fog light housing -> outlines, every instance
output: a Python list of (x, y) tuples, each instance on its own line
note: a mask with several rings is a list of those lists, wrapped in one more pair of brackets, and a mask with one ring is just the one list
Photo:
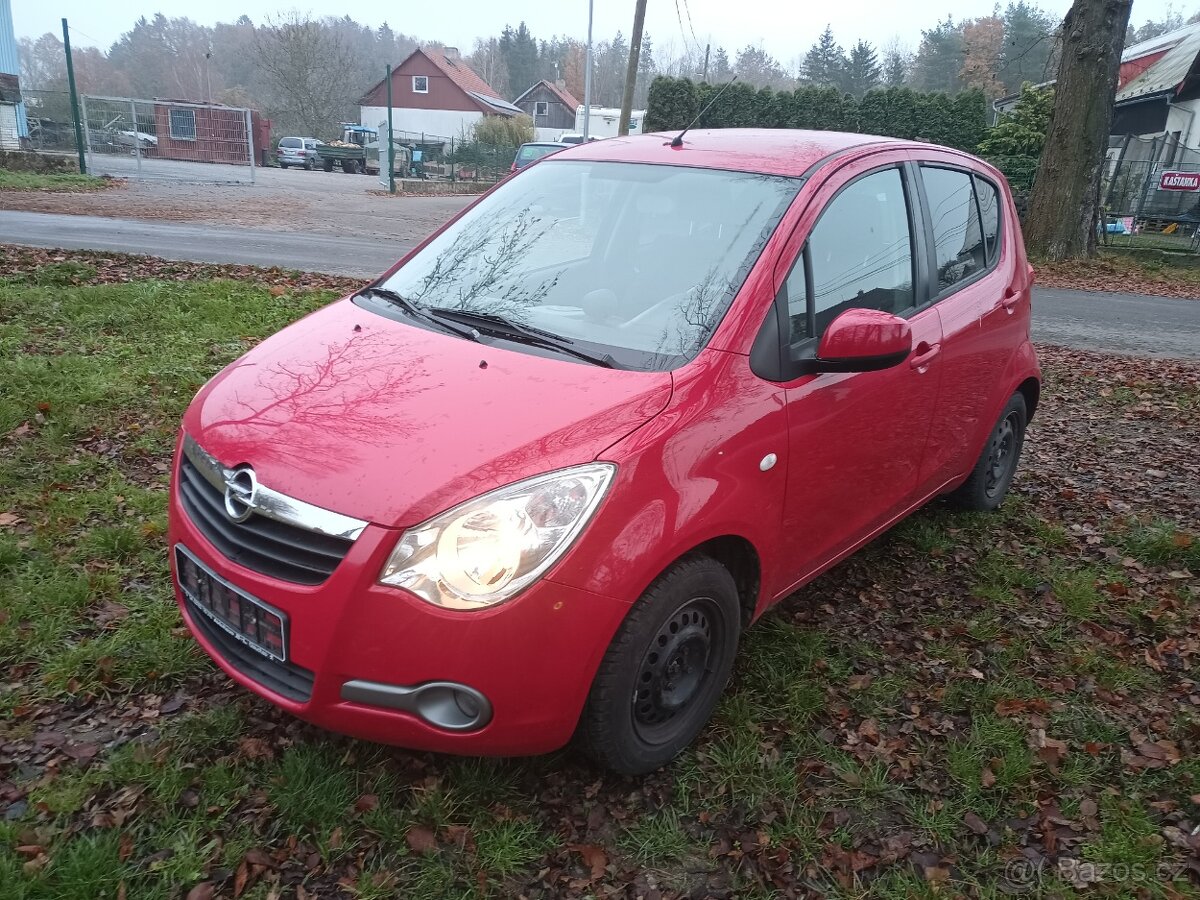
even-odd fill
[(354, 679), (342, 685), (341, 698), (350, 702), (399, 710), (412, 714), (428, 724), (445, 731), (466, 732), (482, 729), (490, 722), (492, 715), (491, 705), (486, 696), (476, 689), (459, 683), (438, 681), (411, 686), (393, 685)]

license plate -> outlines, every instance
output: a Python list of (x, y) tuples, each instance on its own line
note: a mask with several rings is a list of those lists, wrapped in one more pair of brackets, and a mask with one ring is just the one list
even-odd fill
[(202, 614), (234, 638), (265, 657), (280, 662), (287, 661), (287, 620), (286, 615), (228, 583), (200, 563), (182, 545), (176, 545), (177, 573), (180, 587), (192, 610)]

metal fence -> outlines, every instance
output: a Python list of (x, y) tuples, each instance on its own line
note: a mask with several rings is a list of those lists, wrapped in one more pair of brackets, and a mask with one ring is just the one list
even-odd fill
[(164, 100), (85, 96), (80, 99), (89, 173), (139, 179), (166, 179), (207, 182), (249, 183), (256, 179), (251, 110), (242, 108)]
[(69, 92), (31, 90), (22, 88), (22, 96), (25, 103), (29, 131), (28, 140), (30, 149), (42, 152), (76, 154), (77, 148)]
[(1110, 246), (1200, 252), (1200, 152), (1181, 146), (1172, 135), (1147, 139), (1132, 137), (1116, 138), (1111, 142), (1102, 193), (1104, 220), (1101, 226), (1101, 241)]

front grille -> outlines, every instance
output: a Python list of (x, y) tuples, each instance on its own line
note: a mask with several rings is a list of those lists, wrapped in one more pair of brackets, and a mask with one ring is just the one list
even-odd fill
[(184, 509), (193, 523), (216, 549), (229, 559), (253, 571), (293, 583), (315, 585), (325, 581), (349, 551), (352, 541), (317, 533), (255, 514), (243, 522), (234, 522), (226, 515), (223, 493), (205, 479), (185, 455), (181, 460), (179, 474), (179, 494)]
[(246, 676), (279, 695), (296, 702), (307, 702), (311, 697), (314, 679), (314, 673), (291, 662), (281, 662), (270, 659), (243, 644), (214, 623), (188, 600), (190, 616), (197, 629), (203, 636), (231, 666)]

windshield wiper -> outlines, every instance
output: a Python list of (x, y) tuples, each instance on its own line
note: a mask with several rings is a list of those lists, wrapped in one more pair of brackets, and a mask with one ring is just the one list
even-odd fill
[(400, 308), (413, 317), (429, 323), (442, 330), (479, 343), (479, 332), (473, 328), (462, 328), (432, 315), (424, 308), (405, 297), (400, 293), (388, 288), (377, 286), (367, 286), (359, 294), (382, 297)]
[(596, 354), (577, 348), (573, 340), (558, 334), (514, 321), (500, 314), (439, 307), (429, 307), (425, 311), (430, 315), (439, 319), (449, 319), (476, 326), (488, 333), (508, 339), (556, 350), (596, 365), (608, 368), (620, 368), (609, 353)]

